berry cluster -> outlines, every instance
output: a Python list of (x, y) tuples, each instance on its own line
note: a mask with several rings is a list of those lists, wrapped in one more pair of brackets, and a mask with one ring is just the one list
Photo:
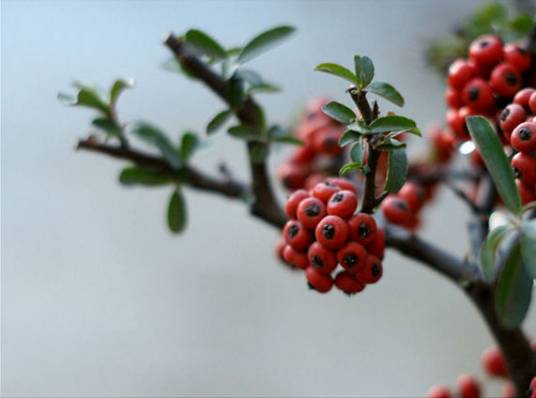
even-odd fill
[[(280, 246), (280, 256), (288, 265), (304, 270), (310, 287), (322, 293), (328, 292), (334, 285), (346, 294), (355, 294), (362, 291), (366, 285), (377, 282), (383, 274), (382, 260), (384, 252), (384, 238), (383, 231), (377, 227), (375, 220), (371, 215), (363, 213), (354, 214), (358, 205), (358, 199), (355, 188), (348, 180), (341, 178), (331, 178), (315, 185), (311, 191), (298, 190), (291, 194), (286, 203), (285, 210), (290, 219), (286, 224), (283, 231), (284, 242)], [(341, 269), (337, 270), (339, 264)]]
[[(479, 382), (472, 376), (465, 374), (463, 374), (458, 377), (457, 382), (457, 394), (453, 395), (461, 398), (481, 398), (481, 387)], [(452, 398), (453, 396), (450, 389), (448, 387), (441, 385), (435, 385), (428, 390), (427, 398)]]
[(399, 225), (410, 230), (415, 230), (420, 224), (419, 212), (427, 201), (431, 200), (434, 186), (430, 185), (426, 186), (412, 181), (407, 181), (402, 187), (398, 193), (389, 196), (381, 203), (381, 209), (386, 220), (393, 224)]
[(291, 190), (304, 188), (309, 189), (326, 176), (322, 172), (330, 162), (341, 154), (342, 149), (339, 145), (339, 139), (343, 131), (343, 126), (322, 112), (322, 106), (329, 102), (325, 99), (315, 99), (308, 104), (304, 113), (301, 117), (295, 132), (296, 137), (300, 139), (304, 144), (293, 151), (290, 157), (279, 167), (278, 174), (280, 179), (285, 187)]

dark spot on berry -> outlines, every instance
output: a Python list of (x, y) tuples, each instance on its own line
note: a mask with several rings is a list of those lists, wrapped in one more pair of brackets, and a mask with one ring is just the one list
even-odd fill
[(396, 201), (394, 204), (394, 206), (400, 210), (407, 211), (408, 209), (406, 203), (402, 201)]
[(322, 235), (327, 239), (333, 239), (335, 235), (335, 227), (331, 224), (324, 224), (322, 228)]
[(527, 141), (531, 139), (532, 133), (530, 129), (526, 127), (522, 128), (521, 128), (519, 132), (519, 136), (521, 140)]
[(293, 238), (298, 234), (300, 229), (298, 225), (294, 224), (292, 225), (291, 225), (288, 231), (289, 231), (289, 235), (292, 239)]
[(319, 215), (321, 210), (319, 205), (317, 204), (312, 204), (305, 209), (305, 212), (308, 217), (314, 217)]
[(478, 87), (471, 87), (468, 92), (469, 98), (469, 100), (473, 102), (477, 100), (479, 97), (480, 89), (479, 91)]
[(510, 114), (510, 110), (507, 108), (505, 108), (500, 114), (500, 120), (504, 122), (508, 117)]
[(517, 84), (518, 82), (516, 75), (510, 72), (509, 72), (505, 74), (504, 78), (507, 84), (512, 85), (512, 86)]
[(340, 193), (336, 193), (331, 200), (331, 202), (337, 203), (342, 201), (344, 198), (344, 194)]
[(513, 171), (515, 178), (522, 179), (522, 174), (520, 170), (518, 168), (514, 167), (513, 166)]
[(350, 254), (346, 254), (343, 259), (345, 264), (351, 267), (355, 266), (358, 260), (357, 256), (353, 253), (348, 253)]
[(490, 43), (486, 40), (482, 40), (479, 45), (481, 48), (485, 48), (489, 46)]
[(323, 262), (320, 256), (316, 255), (312, 257), (311, 261), (313, 266), (319, 268), (323, 266)]
[(360, 237), (365, 238), (369, 236), (370, 232), (369, 226), (365, 223), (363, 221), (358, 227), (358, 233)]
[(379, 276), (381, 273), (381, 268), (378, 264), (374, 264), (372, 267), (371, 272), (372, 276), (375, 277)]
[(324, 184), (326, 186), (331, 187), (335, 187), (333, 188), (338, 187), (335, 184), (329, 181), (325, 181)]

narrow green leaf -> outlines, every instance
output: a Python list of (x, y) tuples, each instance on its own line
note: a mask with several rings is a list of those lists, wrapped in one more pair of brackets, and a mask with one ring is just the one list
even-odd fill
[(374, 81), (367, 86), (367, 91), (378, 95), (395, 104), (395, 105), (402, 106), (404, 105), (404, 99), (400, 93), (390, 84), (385, 82), (378, 81)]
[(212, 58), (217, 59), (223, 59), (227, 57), (227, 53), (225, 49), (214, 39), (206, 33), (196, 29), (192, 29), (187, 31), (185, 36), (186, 42), (194, 47), (206, 55)]
[(341, 136), (339, 140), (339, 146), (343, 147), (360, 139), (361, 135), (357, 132), (352, 130), (346, 130)]
[(243, 47), (234, 47), (227, 49), (226, 52), (227, 57), (229, 57), (238, 56), (242, 51)]
[(411, 119), (402, 116), (396, 115), (387, 116), (381, 117), (375, 120), (368, 126), (368, 130), (372, 133), (381, 133), (395, 131), (404, 131), (416, 128), (416, 123)]
[(162, 131), (155, 126), (145, 122), (137, 122), (132, 129), (132, 133), (148, 144), (156, 147), (173, 168), (178, 169), (183, 165), (178, 153), (169, 139)]
[(234, 108), (239, 107), (242, 103), (244, 99), (245, 95), (245, 86), (244, 81), (240, 78), (235, 75), (229, 80), (227, 87), (226, 97), (228, 102), (230, 106)]
[(359, 139), (358, 141), (353, 144), (350, 150), (350, 158), (355, 164), (359, 164), (361, 167), (363, 164), (365, 152), (365, 147), (363, 139)]
[(228, 128), (228, 132), (231, 136), (249, 141), (261, 141), (261, 137), (259, 131), (252, 127), (244, 125), (239, 125)]
[(113, 121), (106, 117), (98, 117), (92, 120), (92, 125), (102, 130), (108, 134), (112, 136), (120, 136), (122, 135), (122, 131), (120, 127)]
[(168, 176), (164, 176), (156, 171), (149, 169), (135, 166), (125, 168), (121, 171), (119, 176), (119, 180), (122, 185), (129, 186), (135, 185), (150, 186), (159, 186), (171, 183), (173, 180)]
[(266, 82), (263, 82), (259, 84), (254, 86), (250, 86), (247, 90), (248, 95), (249, 94), (260, 93), (273, 93), (280, 92), (282, 88), (274, 84)]
[(402, 134), (410, 134), (422, 137), (422, 134), (419, 128), (415, 127), (414, 128), (410, 128), (405, 130), (396, 131), (392, 132), (387, 135), (390, 138), (394, 138)]
[(268, 130), (266, 134), (269, 140), (272, 140), (279, 136), (289, 135), (289, 131), (288, 130), (281, 127), (280, 125), (274, 124)]
[(536, 279), (536, 220), (527, 221), (522, 222), (521, 228), (520, 243), (523, 262), (527, 271), (531, 278)]
[(174, 190), (169, 201), (167, 213), (167, 220), (169, 229), (174, 233), (181, 233), (185, 229), (187, 221), (187, 213), (185, 200), (181, 190), (178, 188)]
[(374, 66), (372, 61), (369, 57), (365, 56), (360, 56), (356, 55), (354, 58), (355, 69), (355, 73), (357, 77), (358, 85), (362, 88), (367, 87), (371, 82), (374, 76)]
[(506, 263), (499, 277), (495, 293), (496, 311), (499, 321), (504, 327), (513, 329), (521, 324), (527, 314), (531, 301), (533, 284), (533, 280), (528, 274), (522, 262), (521, 248), (521, 244), (516, 244), (507, 258)]
[(403, 185), (406, 180), (407, 175), (408, 171), (408, 161), (406, 152), (405, 148), (396, 148), (388, 151), (388, 163), (387, 178), (385, 184), (384, 190), (388, 192), (393, 193), (398, 192)]
[(199, 147), (200, 143), (199, 139), (195, 133), (191, 132), (185, 132), (181, 138), (181, 142), (179, 150), (179, 155), (182, 161), (188, 162), (195, 151)]
[(354, 162), (344, 164), (340, 169), (339, 172), (340, 175), (345, 175), (356, 169), (360, 169), (362, 165), (360, 163)]
[(334, 75), (344, 79), (354, 84), (357, 84), (357, 77), (351, 71), (344, 67), (340, 65), (333, 63), (323, 63), (316, 66), (314, 70)]
[(132, 88), (134, 85), (134, 81), (129, 79), (130, 80), (118, 79), (113, 84), (110, 90), (110, 104), (113, 106), (117, 101), (120, 95), (124, 90)]
[(232, 110), (224, 110), (215, 115), (211, 121), (207, 124), (206, 131), (209, 135), (214, 133), (224, 125), (229, 119), (232, 115), (233, 114)]
[(345, 124), (349, 124), (353, 123), (356, 119), (356, 115), (351, 109), (344, 105), (334, 101), (332, 101), (322, 106), (322, 111), (333, 119), (341, 123)]
[(522, 209), (519, 195), (515, 183), (513, 172), (509, 161), (504, 152), (503, 147), (494, 128), (487, 118), (480, 116), (468, 116), (466, 121), (470, 134), (475, 144), (479, 150), (496, 187), (498, 192), (507, 208), (514, 214), (520, 214)]
[(278, 143), (282, 143), (300, 146), (302, 146), (304, 142), (295, 137), (291, 135), (279, 135), (281, 136), (277, 136), (274, 138), (270, 140)]
[(190, 79), (196, 79), (192, 72), (182, 65), (175, 57), (171, 57), (166, 61), (161, 64), (161, 67), (168, 72), (184, 74), (183, 75)]
[(494, 280), (496, 276), (496, 256), (498, 248), (506, 235), (511, 229), (506, 225), (502, 225), (490, 231), (486, 239), (481, 246), (479, 256), (481, 269), (485, 278), (490, 282)]
[(258, 35), (245, 45), (238, 57), (239, 63), (244, 63), (254, 58), (278, 44), (292, 34), (295, 29), (290, 26), (279, 26), (266, 31)]
[(76, 98), (70, 95), (63, 93), (58, 93), (58, 99), (62, 102), (67, 105), (74, 106), (79, 106), (86, 107), (97, 110), (105, 114), (107, 114), (109, 110), (109, 106), (102, 100), (96, 90), (90, 87), (87, 87), (77, 83), (74, 83), (75, 87), (79, 89)]

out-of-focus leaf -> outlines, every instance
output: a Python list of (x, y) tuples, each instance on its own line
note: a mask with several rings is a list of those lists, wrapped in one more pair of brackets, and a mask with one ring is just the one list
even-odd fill
[(354, 84), (357, 84), (357, 78), (354, 73), (349, 70), (343, 66), (333, 63), (323, 63), (316, 66), (315, 70), (333, 75), (339, 77), (348, 81)]
[(536, 279), (536, 220), (524, 220), (521, 226), (520, 243), (523, 262), (527, 271), (531, 278)]
[(290, 36), (295, 30), (292, 26), (279, 26), (261, 33), (258, 35), (245, 45), (238, 57), (239, 63), (244, 63), (254, 58), (278, 44), (282, 41)]
[(221, 45), (214, 39), (206, 33), (202, 31), (196, 29), (192, 29), (187, 31), (185, 37), (187, 43), (203, 53), (208, 56), (215, 59), (223, 59), (227, 57), (227, 53)]
[(215, 115), (212, 120), (208, 123), (206, 130), (207, 134), (213, 134), (225, 124), (233, 114), (232, 110), (224, 110)]
[(243, 125), (239, 125), (228, 128), (228, 132), (231, 136), (249, 141), (261, 141), (261, 137), (259, 131), (249, 126)]
[(167, 220), (169, 229), (174, 233), (179, 233), (183, 232), (186, 226), (187, 222), (187, 212), (185, 200), (181, 191), (178, 187), (172, 194), (169, 201), (167, 213)]
[(173, 168), (178, 169), (182, 168), (182, 162), (178, 153), (165, 133), (155, 126), (145, 122), (137, 122), (132, 129), (132, 133), (148, 144), (156, 147)]
[(303, 145), (303, 142), (297, 138), (291, 135), (279, 135), (270, 140), (279, 143), (283, 143), (287, 144), (296, 145), (300, 146)]
[(354, 170), (359, 169), (363, 166), (362, 165), (361, 163), (353, 162), (352, 162), (344, 164), (340, 169), (339, 172), (340, 175), (345, 175), (349, 173)]
[(113, 84), (110, 91), (110, 102), (112, 106), (116, 103), (120, 95), (124, 90), (132, 88), (134, 85), (134, 81), (130, 79), (127, 80), (123, 79), (117, 79)]
[(199, 147), (200, 143), (199, 139), (195, 133), (191, 132), (185, 132), (181, 138), (181, 142), (179, 150), (179, 154), (182, 161), (188, 162), (195, 151)]
[(506, 235), (512, 229), (505, 225), (501, 225), (490, 231), (480, 250), (479, 256), (481, 269), (484, 276), (490, 282), (494, 280), (496, 276), (496, 257), (498, 248)]
[(253, 146), (250, 153), (251, 155), (251, 159), (254, 163), (258, 164), (263, 163), (266, 159), (269, 153), (269, 147), (265, 145), (257, 145)]
[(109, 112), (109, 107), (100, 97), (96, 90), (92, 88), (84, 86), (78, 85), (79, 90), (75, 98), (67, 94), (61, 93), (58, 94), (58, 99), (67, 105), (74, 106), (79, 106), (91, 108), (99, 111), (105, 114)]
[(244, 80), (235, 75), (229, 80), (227, 87), (226, 97), (228, 102), (230, 106), (234, 108), (239, 107), (242, 103), (244, 99), (245, 93), (245, 87)]
[(149, 169), (136, 166), (132, 166), (126, 168), (121, 171), (119, 176), (119, 180), (122, 185), (129, 186), (135, 185), (150, 186), (159, 186), (168, 184), (174, 181), (168, 176), (164, 176), (156, 171)]
[(92, 125), (102, 130), (108, 134), (112, 136), (120, 136), (122, 135), (122, 131), (120, 127), (113, 121), (110, 119), (106, 117), (98, 117), (92, 120)]

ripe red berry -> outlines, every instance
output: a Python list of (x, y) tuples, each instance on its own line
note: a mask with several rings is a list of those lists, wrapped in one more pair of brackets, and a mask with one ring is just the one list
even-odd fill
[(310, 146), (304, 145), (303, 145), (294, 150), (294, 151), (290, 159), (291, 162), (297, 164), (307, 164), (311, 162), (315, 155)]
[(385, 233), (383, 229), (378, 229), (372, 242), (367, 245), (366, 248), (369, 253), (370, 254), (375, 256), (378, 258), (383, 259), (384, 255), (385, 247)]
[(534, 88), (528, 87), (522, 89), (516, 93), (512, 101), (516, 104), (523, 106), (525, 110), (528, 110), (530, 96), (536, 91)]
[(456, 59), (450, 66), (448, 72), (448, 85), (454, 88), (462, 89), (465, 84), (472, 78), (476, 76), (476, 69), (472, 63), (466, 60), (462, 59)]
[(463, 374), (458, 377), (457, 384), (458, 390), (460, 394), (460, 398), (480, 398), (481, 394), (480, 392), (480, 388), (479, 384), (473, 376)]
[(332, 289), (333, 284), (333, 280), (331, 276), (327, 274), (320, 273), (316, 269), (312, 267), (308, 267), (306, 271), (306, 276), (309, 286), (313, 289), (321, 293), (325, 293)]
[(390, 222), (394, 224), (401, 225), (405, 225), (411, 220), (412, 214), (409, 208), (407, 201), (397, 196), (389, 196), (381, 203), (381, 208), (386, 219)]
[(510, 139), (510, 136), (514, 128), (518, 125), (524, 122), (526, 118), (526, 113), (524, 109), (521, 105), (513, 103), (507, 106), (503, 109), (499, 115), (499, 124), (503, 133), (508, 140)]
[(326, 214), (326, 210), (325, 206), (323, 202), (317, 198), (313, 197), (310, 197), (303, 200), (299, 205), (297, 211), (297, 218), (302, 224), (305, 228), (310, 229), (314, 229), (320, 221)]
[(334, 193), (339, 191), (341, 189), (333, 183), (328, 181), (324, 181), (314, 186), (312, 193), (313, 196), (321, 200), (322, 202), (327, 203), (328, 201)]
[(335, 286), (340, 290), (349, 295), (355, 294), (360, 292), (365, 289), (365, 284), (358, 279), (355, 274), (345, 271), (341, 271), (336, 275), (335, 280)]
[(452, 108), (457, 109), (461, 107), (463, 105), (459, 91), (451, 87), (448, 87), (445, 92), (444, 97), (446, 103), (449, 108)]
[(289, 245), (286, 245), (283, 251), (283, 257), (286, 263), (300, 269), (306, 269), (309, 265), (308, 256), (304, 253), (298, 252)]
[(363, 246), (355, 242), (348, 242), (346, 245), (337, 251), (337, 259), (339, 263), (344, 268), (349, 271), (356, 272), (361, 268), (365, 267), (367, 260), (367, 252)]
[(529, 53), (523, 48), (517, 44), (513, 43), (509, 43), (504, 46), (503, 50), (504, 60), (509, 63), (514, 67), (520, 72), (524, 72), (530, 67), (531, 61), (531, 57)]
[(284, 186), (291, 190), (298, 189), (302, 187), (308, 174), (308, 167), (291, 163), (283, 163), (280, 167), (278, 171), (278, 175)]
[(306, 199), (310, 196), (308, 192), (304, 190), (297, 190), (290, 195), (285, 205), (285, 211), (287, 215), (290, 219), (297, 219), (297, 209), (302, 200)]
[(337, 264), (335, 253), (323, 247), (320, 243), (314, 242), (309, 248), (307, 255), (309, 261), (312, 267), (313, 267), (319, 272), (328, 274), (332, 272), (336, 268)]
[(528, 105), (529, 108), (532, 113), (536, 113), (536, 92), (533, 92), (530, 96), (529, 98)]
[(329, 215), (323, 218), (315, 229), (315, 235), (318, 242), (328, 250), (336, 250), (343, 246), (347, 239), (348, 235), (348, 225), (342, 218), (333, 215)]
[(294, 249), (298, 251), (302, 252), (306, 250), (310, 244), (312, 240), (311, 234), (306, 230), (300, 222), (291, 220), (286, 223), (283, 231), (283, 235), (287, 243)]
[(514, 384), (510, 382), (506, 382), (503, 386), (501, 390), (501, 398), (514, 398), (518, 397), (518, 395)]
[(427, 397), (428, 398), (451, 398), (452, 396), (450, 391), (447, 386), (439, 385), (435, 385), (437, 386), (433, 386), (428, 390)]
[(519, 89), (521, 88), (522, 80), (520, 73), (510, 63), (501, 63), (494, 68), (491, 74), (490, 84), (494, 91), (501, 96), (509, 98), (514, 96)]
[(425, 190), (423, 186), (414, 182), (410, 181), (404, 184), (398, 193), (399, 197), (406, 200), (411, 211), (416, 212), (421, 208), (424, 203), (426, 196)]
[(361, 244), (366, 245), (370, 243), (374, 240), (377, 233), (377, 227), (375, 219), (371, 215), (364, 213), (358, 213), (351, 218), (348, 222), (349, 229), (350, 235), (352, 240)]
[(484, 351), (481, 358), (481, 363), (484, 370), (488, 375), (496, 377), (507, 377), (507, 371), (505, 362), (501, 352), (497, 347), (490, 347)]
[(381, 260), (376, 257), (372, 255), (368, 255), (365, 266), (358, 270), (358, 278), (364, 282), (368, 284), (373, 284), (377, 282), (381, 278), (383, 274), (383, 266)]
[(357, 194), (357, 190), (354, 184), (350, 181), (344, 178), (336, 177), (334, 178), (329, 178), (328, 181), (336, 185), (342, 190), (347, 190), (351, 191), (355, 194)]
[(525, 205), (536, 200), (536, 196), (534, 192), (531, 188), (531, 187), (526, 186), (523, 182), (516, 178), (515, 182), (520, 196), (521, 202), (524, 206)]
[(530, 187), (536, 185), (536, 158), (526, 154), (520, 152), (514, 155), (511, 161), (515, 176), (522, 181), (525, 186)]
[(484, 111), (490, 107), (493, 103), (493, 93), (492, 89), (488, 83), (484, 80), (480, 78), (474, 78), (467, 83), (464, 87), (462, 91), (462, 98), (463, 102), (467, 105), (478, 111)]
[(450, 109), (447, 111), (446, 118), (447, 122), (450, 127), (455, 133), (457, 137), (468, 136), (465, 128), (465, 121), (463, 116), (461, 115), (459, 110), (454, 109)]
[(330, 128), (317, 131), (313, 136), (312, 141), (312, 145), (315, 152), (331, 156), (336, 156), (341, 152), (341, 148), (339, 145), (339, 140), (341, 133), (339, 129)]
[(510, 140), (511, 146), (518, 151), (529, 154), (536, 151), (536, 122), (524, 122), (516, 127), (513, 131)]
[(470, 59), (480, 66), (491, 66), (496, 64), (501, 61), (503, 54), (502, 42), (497, 36), (491, 35), (483, 35), (472, 42), (469, 49), (469, 55)]
[(348, 218), (352, 216), (357, 207), (358, 202), (357, 197), (352, 191), (346, 190), (341, 190), (341, 191), (334, 193), (329, 200), (327, 204), (327, 214), (338, 216), (342, 218)]
[(314, 173), (309, 176), (306, 180), (304, 186), (304, 188), (310, 191), (312, 191), (316, 185), (326, 180), (327, 175), (323, 173)]

